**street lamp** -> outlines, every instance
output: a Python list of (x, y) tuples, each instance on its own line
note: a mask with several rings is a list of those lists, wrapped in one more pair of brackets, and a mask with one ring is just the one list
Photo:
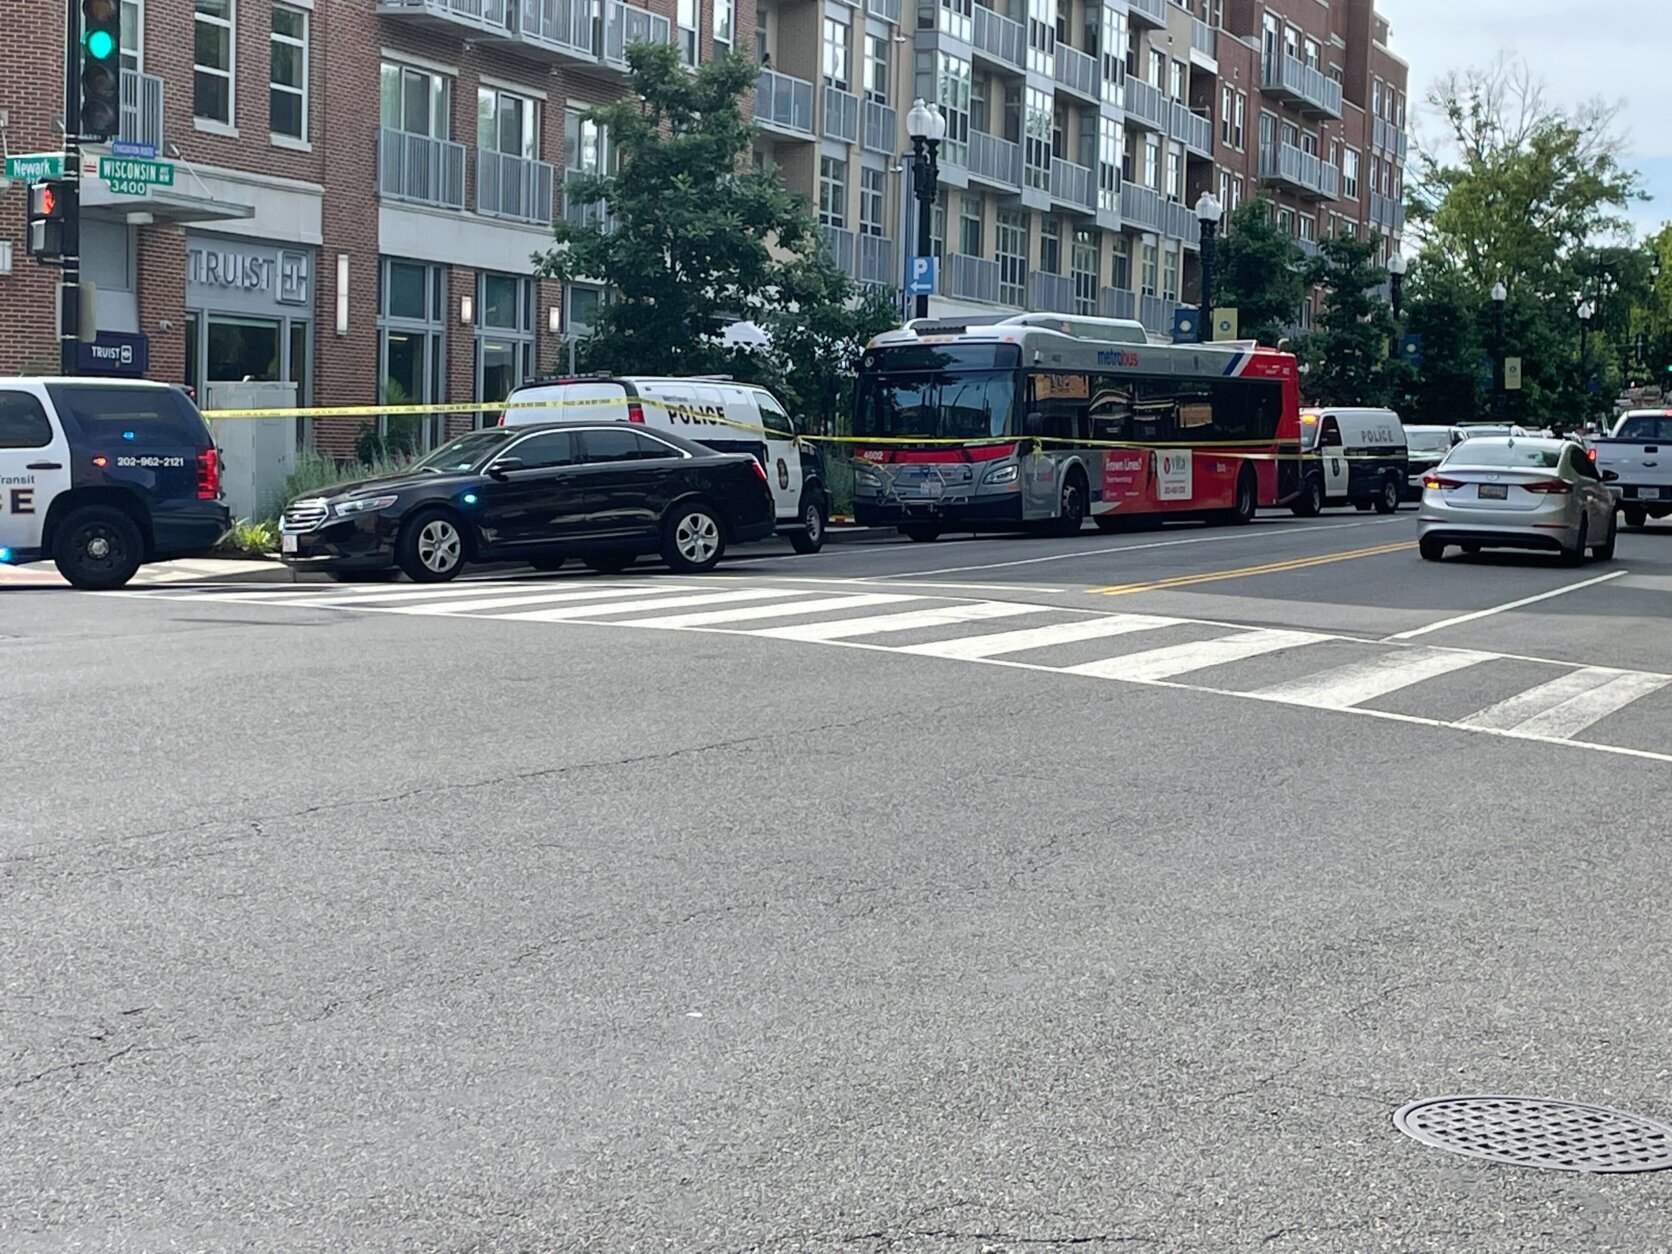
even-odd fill
[(1390, 304), (1393, 318), (1397, 321), (1401, 317), (1404, 279), (1407, 269), (1407, 262), (1402, 253), (1395, 251), (1390, 254), (1386, 265), (1390, 276)]
[(1499, 281), (1494, 283), (1490, 293), (1495, 309), (1495, 325), (1494, 414), (1495, 421), (1504, 422), (1506, 405), (1505, 368), (1504, 356), (1505, 349), (1504, 313), (1508, 293), (1504, 284)]
[(1588, 408), (1587, 400), (1588, 394), (1588, 333), (1590, 324), (1596, 312), (1596, 303), (1589, 299), (1582, 299), (1577, 306), (1576, 312), (1580, 327), (1579, 362), (1579, 381), (1581, 393), (1580, 403), (1583, 418)]
[[(914, 159), (913, 188), (918, 204), (918, 215), (915, 244), (917, 257), (929, 257), (932, 249), (933, 208), (938, 192), (938, 149), (946, 131), (946, 120), (939, 110), (918, 97), (907, 114), (907, 132), (912, 142)], [(925, 320), (929, 315), (929, 295), (921, 291), (916, 298), (915, 317)]]
[(1216, 233), (1224, 211), (1222, 205), (1211, 192), (1204, 191), (1195, 204), (1195, 211), (1200, 227), (1201, 300), (1198, 327), (1198, 340), (1212, 340), (1212, 299)]

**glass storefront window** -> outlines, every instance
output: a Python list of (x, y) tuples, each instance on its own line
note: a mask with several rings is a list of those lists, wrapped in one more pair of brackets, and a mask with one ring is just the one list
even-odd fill
[(429, 267), (421, 264), (391, 261), (386, 265), (387, 275), (384, 313), (391, 317), (422, 321), (427, 320), (427, 291)]
[(483, 274), (482, 279), (482, 325), (489, 327), (516, 330), (522, 329), (522, 320), (520, 316), (521, 290), (527, 281), (512, 276), (496, 274)]
[(281, 379), (280, 322), (268, 320), (220, 317), (210, 315), (207, 326), (207, 381), (275, 381)]

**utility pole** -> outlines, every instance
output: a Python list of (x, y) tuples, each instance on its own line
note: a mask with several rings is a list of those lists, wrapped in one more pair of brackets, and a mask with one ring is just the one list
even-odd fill
[(62, 178), (66, 200), (63, 224), (62, 271), (59, 295), (60, 373), (66, 376), (76, 375), (81, 327), (79, 234), (81, 165), (80, 153), (81, 55), (81, 12), (79, 0), (66, 0), (66, 35), (64, 52), (65, 82), (63, 125), (64, 139), (64, 166)]

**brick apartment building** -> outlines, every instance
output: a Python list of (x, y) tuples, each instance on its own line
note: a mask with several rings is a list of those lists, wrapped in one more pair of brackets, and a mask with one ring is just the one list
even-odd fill
[[(1009, 14), (970, 0), (861, 0), (379, 0), (122, 0), (122, 139), (156, 145), (176, 168), (174, 185), (124, 196), (94, 177), (84, 179), (83, 275), (97, 285), (100, 331), (145, 337), (150, 377), (203, 384), (249, 377), (293, 383), (301, 404), (374, 404), (390, 382), (412, 401), (461, 404), (498, 399), (520, 378), (561, 365), (569, 338), (585, 335), (603, 292), (532, 277), (530, 255), (548, 245), (553, 213), (589, 214), (563, 200), (565, 174), (610, 162), (609, 140), (580, 115), (625, 89), (625, 45), (638, 39), (674, 43), (693, 61), (739, 45), (760, 60), (756, 153), (815, 205), (833, 256), (860, 281), (898, 288), (912, 219), (903, 117), (914, 95), (938, 101), (948, 119), (934, 246), (943, 263), (935, 310), (1024, 308), (1138, 317), (1159, 333), (1200, 282), (1195, 199), (1212, 189), (1229, 208), (1263, 190), (1304, 247), (1338, 226), (1399, 236), (1407, 75), (1370, 0), (1019, 0)], [(55, 152), (63, 85), (54, 57), (63, 21), (55, 4), (25, 4), (0, 55), (7, 153)], [(23, 187), (11, 187), (0, 219), (0, 372), (55, 369), (54, 271), (25, 256)], [(352, 426), (322, 424), (321, 445), (346, 450)], [(472, 418), (428, 423), (430, 441)]]

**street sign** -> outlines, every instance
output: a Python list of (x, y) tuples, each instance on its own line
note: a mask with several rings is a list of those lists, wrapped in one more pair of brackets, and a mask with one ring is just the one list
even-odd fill
[(937, 284), (937, 259), (931, 256), (916, 256), (911, 259), (906, 289), (909, 296), (924, 296), (934, 294)]
[(1238, 338), (1239, 320), (1239, 310), (1235, 307), (1223, 307), (1212, 310), (1211, 339), (1215, 341), (1234, 340)]
[(152, 160), (158, 156), (158, 147), (153, 144), (116, 140), (112, 140), (109, 146), (113, 156), (125, 158), (132, 158), (144, 160)]
[(5, 158), (5, 178), (26, 182), (36, 182), (63, 176), (64, 153), (37, 153), (33, 154), (10, 155)]
[(136, 159), (112, 156), (99, 158), (98, 174), (109, 186), (113, 193), (121, 195), (146, 195), (151, 186), (172, 186), (174, 182), (174, 168), (171, 162)]
[(1174, 343), (1193, 343), (1199, 341), (1199, 312), (1193, 307), (1179, 307), (1174, 313), (1172, 336)]
[(1520, 390), (1522, 386), (1522, 359), (1518, 357), (1506, 357), (1504, 361), (1504, 387), (1506, 391)]
[(1420, 368), (1422, 356), (1422, 338), (1420, 334), (1410, 333), (1402, 336), (1399, 341), (1400, 359), (1413, 368)]

